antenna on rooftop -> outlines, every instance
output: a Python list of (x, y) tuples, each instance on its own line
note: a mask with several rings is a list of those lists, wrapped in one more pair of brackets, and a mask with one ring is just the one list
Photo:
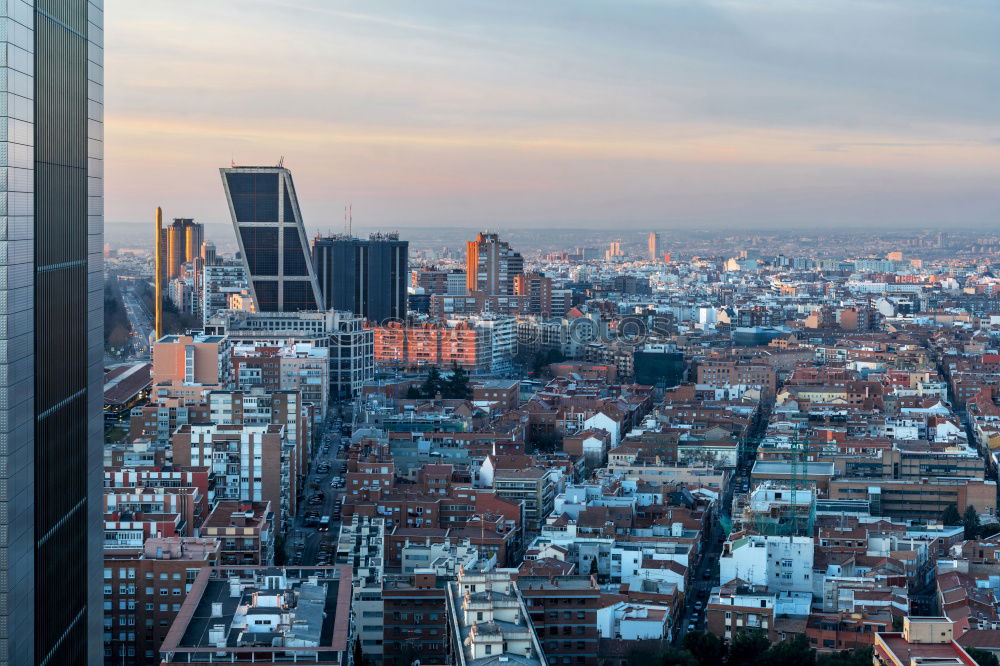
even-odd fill
[(282, 155), (279, 159), (278, 166), (279, 168), (283, 168), (283, 162), (284, 158)]

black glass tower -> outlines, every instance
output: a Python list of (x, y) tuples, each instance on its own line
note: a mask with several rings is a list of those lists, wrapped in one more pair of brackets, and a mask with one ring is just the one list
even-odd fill
[(367, 240), (341, 235), (318, 238), (313, 243), (313, 256), (321, 292), (327, 308), (352, 312), (378, 324), (390, 319), (405, 319), (407, 308), (408, 242), (399, 239), (396, 233), (371, 234)]
[(308, 253), (308, 244), (290, 171), (282, 167), (233, 167), (220, 169), (224, 188), (255, 306), (259, 312), (293, 312), (303, 310), (317, 310), (321, 300), (314, 269)]
[(0, 7), (4, 99), (1, 161), (3, 168), (0, 304), (0, 617), (0, 664), (99, 664), (103, 657), (102, 570), (103, 310), (103, 25), (101, 0), (9, 0)]

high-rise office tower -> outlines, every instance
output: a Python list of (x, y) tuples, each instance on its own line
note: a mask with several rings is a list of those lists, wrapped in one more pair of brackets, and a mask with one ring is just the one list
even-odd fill
[(0, 313), (4, 325), (0, 331), (0, 393), (0, 626), (0, 664), (97, 664), (102, 660), (102, 581), (103, 297), (103, 136), (102, 3), (83, 0), (9, 1), (0, 5), (3, 49), (3, 132), (1, 158), (4, 195)]
[(523, 273), (523, 257), (517, 252), (511, 249), (508, 243), (500, 240), (497, 233), (482, 232), (478, 234), (476, 240), (467, 242), (467, 287), (469, 293), (479, 291), (487, 295), (514, 294), (514, 284), (516, 276)]
[(181, 267), (184, 263), (193, 261), (200, 256), (201, 245), (204, 238), (203, 225), (196, 223), (190, 218), (175, 218), (171, 226), (164, 228), (163, 232), (165, 236), (166, 246), (166, 270), (165, 279), (175, 279), (181, 274)]
[(220, 169), (225, 190), (252, 296), (258, 312), (293, 312), (303, 310), (317, 310), (322, 300), (313, 265), (309, 255), (308, 244), (290, 170), (278, 167), (236, 167)]
[(217, 261), (217, 250), (215, 244), (210, 241), (203, 241), (201, 245), (200, 255), (205, 265), (214, 265)]
[(313, 246), (313, 258), (325, 308), (352, 312), (373, 322), (380, 323), (390, 319), (405, 319), (407, 308), (408, 241), (400, 240), (398, 233), (375, 233), (366, 240), (344, 235), (337, 235), (315, 239)]
[(650, 232), (648, 239), (648, 246), (649, 260), (655, 262), (660, 260), (660, 234), (655, 232)]
[(614, 240), (609, 245), (609, 249), (605, 251), (605, 261), (612, 261), (624, 256), (624, 253), (621, 248), (621, 240)]

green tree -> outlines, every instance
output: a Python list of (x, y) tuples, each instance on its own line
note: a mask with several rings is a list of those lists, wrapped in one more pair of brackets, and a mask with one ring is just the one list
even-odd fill
[(994, 652), (971, 647), (964, 650), (973, 658), (979, 666), (1000, 666), (1000, 661)]
[(862, 648), (818, 655), (816, 661), (817, 666), (870, 666), (872, 663), (872, 648), (870, 646)]
[(432, 366), (429, 370), (426, 378), (421, 387), (421, 392), (424, 397), (433, 398), (442, 392), (443, 382), (440, 372), (436, 366)]
[(274, 562), (275, 566), (280, 566), (286, 563), (285, 544), (285, 537), (279, 535), (275, 538), (274, 551)]
[(700, 666), (695, 658), (687, 651), (669, 647), (659, 649), (644, 645), (640, 645), (629, 652), (627, 656), (628, 663), (640, 666)]
[(963, 515), (962, 522), (965, 531), (964, 538), (969, 540), (978, 538), (980, 531), (980, 520), (974, 506), (969, 505)]
[(957, 509), (956, 505), (952, 503), (942, 512), (941, 520), (944, 525), (953, 526), (962, 524), (962, 518)]
[(692, 631), (685, 634), (683, 647), (690, 652), (701, 666), (718, 666), (722, 661), (724, 654), (723, 644), (714, 633), (699, 631)]
[(766, 634), (760, 631), (747, 630), (736, 634), (730, 643), (728, 666), (760, 666), (771, 644)]
[(353, 649), (353, 662), (355, 666), (365, 666), (366, 659), (363, 653), (360, 639), (355, 639)]
[(443, 392), (446, 397), (454, 399), (467, 399), (471, 398), (472, 392), (469, 383), (469, 376), (467, 371), (462, 367), (457, 364), (454, 364), (451, 371), (451, 376), (444, 385)]
[(559, 433), (554, 431), (541, 431), (535, 433), (529, 438), (535, 452), (551, 453), (561, 449), (563, 439)]
[(768, 666), (816, 666), (816, 652), (810, 645), (808, 639), (805, 634), (796, 634), (792, 638), (776, 643), (769, 648), (764, 656), (764, 663)]
[(406, 395), (406, 399), (418, 399), (422, 397), (421, 392), (416, 386), (410, 385), (407, 390)]
[(689, 651), (672, 648), (667, 648), (659, 653), (659, 664), (662, 666), (699, 666), (697, 661)]

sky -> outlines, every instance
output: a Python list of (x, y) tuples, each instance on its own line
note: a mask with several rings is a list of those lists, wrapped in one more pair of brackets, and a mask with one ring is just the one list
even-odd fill
[(307, 226), (341, 230), (344, 205), (351, 202), (355, 224), (404, 230), (408, 226), (550, 227), (629, 229), (708, 229), (997, 227), (1000, 215), (1000, 2), (992, 0), (721, 0), (705, 2), (662, 0), (177, 0), (168, 2), (105, 1), (105, 211), (107, 222), (147, 222), (158, 204), (170, 216), (228, 223), (218, 167), (283, 162), (293, 173)]

